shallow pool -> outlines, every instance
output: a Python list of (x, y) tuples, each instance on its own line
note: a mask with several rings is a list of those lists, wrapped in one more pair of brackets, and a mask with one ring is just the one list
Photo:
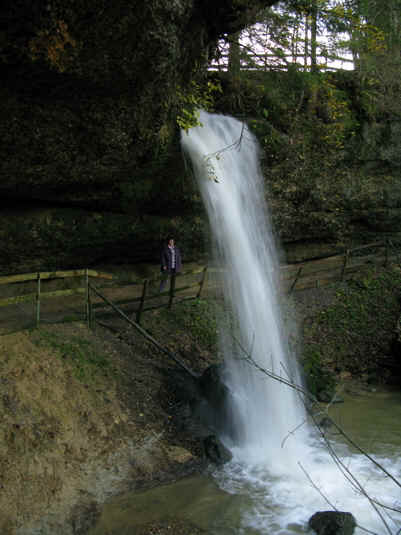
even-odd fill
[[(396, 534), (401, 527), (401, 515), (392, 510), (381, 510), (382, 519), (364, 494), (395, 509), (401, 508), (401, 489), (365, 456), (352, 447), (346, 446), (341, 436), (332, 429), (329, 433), (333, 450), (329, 454), (320, 437), (312, 435), (305, 455), (294, 463), (298, 468), (288, 475), (279, 478), (261, 464), (250, 466), (234, 461), (222, 468), (201, 476), (188, 478), (179, 482), (140, 493), (130, 493), (112, 500), (104, 507), (100, 519), (89, 535), (124, 535), (135, 532), (135, 527), (173, 517), (183, 518), (215, 535), (288, 535), (311, 533), (307, 526), (308, 519), (317, 511), (335, 509), (353, 512), (360, 527), (381, 535), (387, 533)], [(334, 405), (329, 408), (329, 414), (359, 446), (400, 482), (401, 474), (401, 392), (373, 391), (346, 398), (344, 403)], [(359, 527), (355, 533), (364, 533)]]

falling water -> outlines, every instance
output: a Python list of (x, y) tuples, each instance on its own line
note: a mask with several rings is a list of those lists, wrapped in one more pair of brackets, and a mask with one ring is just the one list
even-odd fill
[[(231, 393), (230, 419), (235, 432), (223, 434), (222, 438), (233, 453), (235, 460), (216, 475), (222, 487), (233, 493), (249, 492), (255, 501), (252, 513), (244, 518), (244, 524), (252, 527), (251, 533), (305, 533), (307, 520), (315, 511), (335, 508), (351, 511), (376, 533), (383, 534), (383, 524), (369, 504), (352, 485), (348, 489), (346, 480), (339, 472), (326, 450), (308, 427), (304, 407), (298, 391), (283, 383), (301, 384), (295, 360), (290, 351), (279, 308), (279, 287), (276, 250), (264, 196), (264, 189), (259, 164), (258, 146), (253, 136), (242, 123), (232, 118), (201, 112), (200, 120), (203, 125), (182, 133), (182, 147), (191, 160), (208, 214), (215, 242), (216, 263), (221, 273), (230, 328), (222, 333), (221, 340), (225, 364), (224, 380)], [(365, 482), (370, 481), (374, 489), (381, 485), (383, 499), (394, 505), (397, 499), (386, 478), (366, 467), (366, 458), (353, 456), (343, 448), (343, 452), (360, 472)], [(382, 461), (399, 473), (401, 469), (400, 464), (387, 459)], [(329, 507), (326, 502), (325, 493), (334, 501)]]
[(300, 382), (294, 364), (290, 361), (286, 338), (283, 333), (278, 303), (277, 261), (274, 240), (270, 229), (261, 174), (259, 170), (258, 146), (253, 137), (243, 124), (233, 118), (202, 113), (201, 120), (204, 127), (195, 128), (182, 136), (183, 147), (190, 156), (197, 176), (215, 238), (219, 266), (223, 273), (224, 292), (228, 309), (232, 312), (230, 332), (224, 331), (222, 343), (226, 366), (226, 382), (233, 396), (232, 416), (236, 439), (230, 443), (237, 456), (245, 458), (250, 462), (272, 459), (271, 471), (292, 470), (289, 460), (298, 456), (294, 450), (302, 446), (303, 441), (291, 433), (306, 419), (297, 391), (268, 376), (260, 369), (271, 372), (287, 381)]

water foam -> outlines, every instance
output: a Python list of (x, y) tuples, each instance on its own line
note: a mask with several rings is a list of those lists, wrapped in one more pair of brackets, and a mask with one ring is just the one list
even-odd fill
[[(367, 523), (376, 529), (377, 516), (369, 505), (359, 495), (341, 474), (322, 445), (316, 447), (299, 392), (259, 371), (266, 370), (295, 384), (301, 384), (296, 364), (288, 346), (288, 335), (284, 332), (278, 300), (279, 287), (276, 249), (266, 205), (263, 180), (259, 167), (258, 145), (254, 137), (242, 123), (232, 118), (200, 112), (202, 125), (182, 134), (182, 146), (190, 158), (208, 214), (214, 237), (217, 262), (223, 275), (224, 295), (230, 315), (231, 330), (223, 332), (221, 343), (225, 361), (225, 381), (232, 394), (231, 418), (235, 428), (235, 436), (222, 436), (234, 455), (234, 461), (216, 475), (223, 488), (231, 492), (248, 492), (256, 500), (252, 518), (244, 518), (244, 524), (262, 531), (269, 527), (271, 533), (292, 533), (305, 532), (304, 520), (320, 509), (331, 509), (316, 489), (324, 485), (322, 492), (331, 496), (332, 506), (341, 509), (362, 512)], [(365, 483), (377, 488), (380, 480), (380, 497), (386, 496), (388, 481), (373, 470), (367, 471), (366, 460), (362, 457), (345, 455), (360, 473)], [(394, 488), (385, 499), (394, 500)], [(398, 474), (401, 467), (398, 463), (394, 468)]]
[[(270, 533), (279, 535), (309, 532), (307, 525), (308, 520), (316, 511), (333, 510), (348, 511), (353, 513), (358, 525), (355, 533), (361, 535), (367, 530), (378, 535), (386, 533), (383, 522), (368, 500), (354, 484), (343, 476), (324, 447), (310, 447), (309, 455), (301, 460), (303, 471), (299, 465), (299, 470), (290, 477), (274, 477), (264, 465), (251, 466), (234, 462), (215, 472), (214, 476), (222, 489), (234, 494), (248, 494), (253, 504), (244, 515), (242, 521), (245, 534), (249, 528), (251, 533)], [(361, 455), (347, 454), (343, 450), (341, 460), (357, 479), (369, 497), (391, 508), (401, 508), (401, 498), (400, 489), (365, 457)], [(396, 477), (401, 478), (401, 460), (397, 458), (376, 457), (382, 466)], [(392, 534), (396, 534), (401, 525), (401, 514), (391, 510), (385, 511), (380, 508)]]

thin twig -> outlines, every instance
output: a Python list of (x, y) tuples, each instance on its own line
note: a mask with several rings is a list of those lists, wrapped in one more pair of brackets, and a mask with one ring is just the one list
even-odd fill
[(282, 441), (281, 446), (281, 448), (283, 448), (288, 438), (292, 435), (300, 428), (306, 424), (307, 420), (306, 419), (298, 425), (293, 429), (289, 431)]
[(321, 490), (314, 482), (302, 465), (298, 460), (298, 463), (297, 463), (300, 467), (304, 474), (311, 484), (328, 504), (333, 510), (338, 511), (338, 510), (334, 504), (330, 502), (330, 501)]
[[(306, 477), (309, 481), (313, 487), (322, 497), (334, 511), (338, 511), (337, 507), (333, 504), (330, 501), (327, 497), (315, 483), (307, 472), (304, 468), (300, 462), (298, 462), (298, 464)], [(372, 535), (378, 535), (378, 534), (367, 529), (359, 525), (358, 524), (358, 528)]]
[[(315, 426), (324, 440), (330, 454), (343, 475), (347, 479), (357, 492), (364, 496), (369, 502), (381, 520), (387, 531), (391, 535), (393, 534), (383, 515), (378, 508), (379, 506), (386, 510), (391, 510), (397, 512), (401, 512), (400, 510), (392, 508), (380, 503), (370, 497), (362, 485), (352, 473), (344, 464), (333, 449), (325, 433), (321, 428), (317, 421), (315, 416), (303, 400), (306, 412), (310, 415)], [(261, 372), (271, 378), (287, 385), (305, 396), (305, 399), (312, 399), (315, 403), (316, 399), (312, 395), (303, 388), (295, 383), (271, 372), (259, 365), (249, 353), (245, 349), (240, 342), (233, 337), (244, 355), (243, 360), (254, 367)], [(332, 420), (333, 425), (342, 436), (363, 455), (367, 457), (368, 459), (397, 485), (401, 485), (387, 470), (360, 447), (343, 431), (343, 429)], [(360, 528), (369, 533), (373, 533), (368, 530), (359, 526)], [(296, 428), (298, 429), (303, 423)], [(295, 430), (290, 432), (291, 435)]]
[(217, 160), (219, 156), (223, 153), (234, 148), (239, 151), (240, 151), (243, 137), (246, 126), (245, 123), (242, 123), (241, 132), (239, 138), (229, 145), (212, 153), (206, 154), (204, 157), (205, 160), (209, 160), (216, 156)]

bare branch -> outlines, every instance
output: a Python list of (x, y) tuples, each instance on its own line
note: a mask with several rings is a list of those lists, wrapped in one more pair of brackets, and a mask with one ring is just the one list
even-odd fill
[(311, 484), (323, 498), (334, 511), (338, 511), (338, 510), (334, 504), (330, 502), (330, 501), (321, 490), (314, 482), (302, 465), (299, 461), (297, 464), (299, 465), (304, 474)]
[[(317, 402), (316, 398), (299, 385), (289, 379), (286, 379), (264, 368), (257, 363), (252, 356), (235, 337), (232, 337), (242, 352), (244, 356), (239, 358), (255, 368), (265, 375), (286, 385), (295, 390), (303, 396), (302, 401), (306, 411), (310, 416), (316, 428), (323, 439), (330, 455), (341, 472), (355, 490), (367, 499), (384, 525), (389, 535), (393, 535), (391, 529), (379, 508), (395, 512), (400, 513), (401, 509), (393, 508), (381, 503), (374, 498), (371, 498), (363, 486), (338, 456), (334, 450), (325, 432), (317, 421), (315, 413), (313, 414), (312, 408)], [(380, 464), (349, 437), (340, 426), (331, 419), (332, 424), (341, 436), (342, 436), (360, 453), (367, 458), (381, 471), (397, 485), (401, 487), (401, 483)], [(283, 445), (289, 436), (290, 436), (306, 422), (302, 422), (286, 436), (281, 445)], [(373, 535), (378, 535), (361, 526), (357, 526), (362, 530)], [(313, 401), (312, 406), (308, 407), (305, 400)], [(287, 375), (289, 374), (282, 362), (281, 365)], [(333, 402), (333, 399), (328, 405), (326, 411)], [(317, 489), (316, 485), (312, 482), (313, 486)], [(307, 475), (308, 478), (311, 482), (311, 478)], [(398, 530), (399, 535), (401, 530)]]
[(290, 436), (294, 435), (297, 430), (303, 426), (304, 426), (307, 421), (305, 418), (300, 424), (290, 431), (288, 433), (284, 438), (282, 441), (281, 446), (282, 449), (284, 447), (285, 443)]
[(229, 150), (234, 149), (240, 151), (241, 147), (241, 143), (243, 138), (243, 134), (245, 129), (245, 125), (246, 124), (242, 123), (241, 133), (238, 139), (231, 144), (213, 153), (208, 154), (204, 156), (204, 162), (206, 167), (208, 178), (212, 180), (217, 183), (219, 182), (215, 169), (211, 161), (215, 157), (218, 161), (220, 158), (222, 153)]

